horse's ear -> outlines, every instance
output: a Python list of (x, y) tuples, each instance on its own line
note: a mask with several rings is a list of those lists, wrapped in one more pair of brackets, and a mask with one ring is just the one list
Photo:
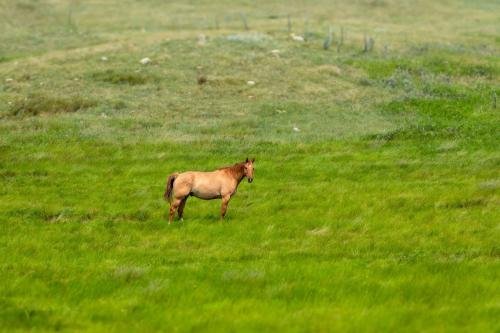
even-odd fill
[(252, 161), (253, 164), (255, 162), (255, 158), (252, 158), (251, 162)]
[(248, 163), (249, 161), (248, 157), (247, 156), (245, 163)]

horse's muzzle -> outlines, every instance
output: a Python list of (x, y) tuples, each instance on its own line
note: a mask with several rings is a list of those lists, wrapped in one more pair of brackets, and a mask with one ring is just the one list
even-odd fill
[(248, 178), (248, 182), (251, 183), (253, 182), (253, 178)]

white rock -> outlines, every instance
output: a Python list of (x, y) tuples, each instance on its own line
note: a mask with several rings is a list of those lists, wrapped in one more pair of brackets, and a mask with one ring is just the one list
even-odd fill
[(304, 42), (304, 37), (299, 35), (295, 35), (293, 32), (291, 35), (290, 33), (291, 38), (295, 41), (302, 42)]
[(300, 132), (300, 129), (298, 127), (294, 126), (293, 125), (293, 130), (296, 132)]
[(253, 84), (254, 86), (256, 82), (254, 81), (247, 81), (247, 85), (253, 86)]
[(146, 65), (150, 63), (151, 63), (151, 59), (147, 57), (146, 57), (142, 59), (141, 58), (140, 62), (142, 65)]
[(7, 78), (6, 77), (5, 82), (11, 82), (14, 80), (11, 78)]
[(203, 34), (199, 34), (198, 36), (198, 40), (197, 44), (200, 46), (204, 46), (206, 43), (206, 36)]
[(275, 55), (279, 55), (280, 54), (280, 50), (276, 49), (272, 50), (271, 53)]
[(102, 56), (101, 59), (101, 61), (108, 61), (108, 58), (106, 56)]

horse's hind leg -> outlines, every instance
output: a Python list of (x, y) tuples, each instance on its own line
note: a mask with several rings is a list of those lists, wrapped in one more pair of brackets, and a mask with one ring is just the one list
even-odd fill
[(175, 212), (178, 208), (180, 206), (181, 200), (176, 198), (173, 198), (171, 204), (170, 203), (169, 220), (169, 224), (172, 223), (172, 222), (174, 218)]
[(183, 220), (183, 213), (186, 202), (188, 198), (188, 195), (181, 200), (181, 201), (178, 208), (178, 215), (179, 219)]

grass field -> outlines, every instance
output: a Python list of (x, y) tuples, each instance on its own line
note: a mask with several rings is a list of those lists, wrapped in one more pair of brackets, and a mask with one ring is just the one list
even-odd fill
[[(500, 332), (500, 112), (497, 99), (500, 94), (500, 2), (492, 0), (464, 1), (399, 1), (393, 0), (325, 1), (121, 1), (0, 0), (0, 289), (0, 331), (263, 331), (320, 332), (339, 331)], [(210, 170), (248, 157), (256, 157), (255, 182), (241, 184), (223, 223), (218, 218), (220, 201), (188, 200), (184, 222), (167, 225), (167, 206), (162, 197), (167, 175), (178, 170)], [(292, 40), (290, 33), (306, 37), (304, 42)], [(147, 66), (139, 63), (145, 56), (152, 60)], [(324, 49), (330, 26), (333, 35)], [(196, 83), (202, 75), (207, 83)]]

